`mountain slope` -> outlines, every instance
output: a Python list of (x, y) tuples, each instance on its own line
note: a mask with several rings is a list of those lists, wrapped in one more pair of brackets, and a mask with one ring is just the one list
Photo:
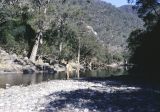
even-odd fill
[(137, 9), (134, 9), (132, 5), (124, 5), (120, 7), (119, 8), (119, 9), (125, 12), (130, 13), (136, 15), (137, 15)]
[[(105, 2), (98, 0), (90, 0), (88, 3), (88, 0), (71, 0), (66, 3), (70, 5), (71, 6), (75, 6), (81, 9), (83, 12), (84, 13), (83, 18), (87, 24), (88, 24), (93, 27), (93, 28), (98, 34), (97, 38), (107, 46), (111, 46), (120, 47), (124, 48), (124, 47), (126, 44), (126, 40), (129, 36), (130, 33), (134, 30), (143, 26), (143, 23), (141, 19), (136, 15), (132, 13), (127, 12), (118, 8), (117, 8), (114, 6)], [(63, 7), (62, 5), (61, 7)]]

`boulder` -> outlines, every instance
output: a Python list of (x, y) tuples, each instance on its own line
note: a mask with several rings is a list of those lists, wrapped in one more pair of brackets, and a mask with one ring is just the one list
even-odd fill
[(17, 58), (19, 57), (15, 54), (11, 54), (13, 55), (10, 55), (10, 59), (13, 60), (19, 59)]
[(36, 72), (36, 70), (34, 66), (27, 66), (23, 68), (23, 74), (32, 74)]
[(28, 58), (28, 57), (24, 57), (24, 61), (30, 60)]
[(58, 72), (61, 72), (66, 70), (66, 67), (59, 64), (55, 64), (54, 66), (54, 70)]
[(26, 68), (24, 69), (23, 70), (23, 74), (31, 74), (35, 73), (35, 70), (31, 68)]
[(47, 73), (52, 74), (56, 72), (54, 69), (54, 67), (49, 65), (50, 64), (45, 63), (47, 64), (36, 65), (36, 69), (37, 71), (41, 71)]
[(26, 62), (24, 60), (20, 59), (16, 59), (15, 58), (14, 63), (21, 65), (26, 65)]
[(44, 72), (46, 72), (50, 74), (51, 74), (56, 72), (52, 66), (44, 66)]

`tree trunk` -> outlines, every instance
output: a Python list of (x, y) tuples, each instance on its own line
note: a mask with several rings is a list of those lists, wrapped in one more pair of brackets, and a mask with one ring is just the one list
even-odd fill
[(78, 60), (77, 73), (77, 78), (79, 78), (80, 74), (79, 76), (80, 72), (79, 74), (80, 70), (80, 37), (78, 38), (79, 40), (78, 53), (77, 62)]
[(70, 76), (70, 70), (69, 72), (70, 66), (67, 62), (66, 69), (66, 79), (68, 80)]
[(62, 42), (61, 42), (59, 46), (59, 51), (61, 55), (63, 45)]
[(39, 32), (36, 36), (36, 40), (34, 45), (30, 56), (30, 60), (33, 62), (35, 62), (38, 49), (40, 43), (41, 35), (42, 37), (42, 32)]
[(90, 61), (89, 64), (89, 69), (92, 70), (92, 61)]

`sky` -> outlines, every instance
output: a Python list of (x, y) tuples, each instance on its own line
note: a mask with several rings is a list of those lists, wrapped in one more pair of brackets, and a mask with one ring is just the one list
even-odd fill
[(124, 5), (125, 5), (127, 4), (127, 0), (103, 0), (101, 1), (105, 1), (114, 5), (117, 7)]

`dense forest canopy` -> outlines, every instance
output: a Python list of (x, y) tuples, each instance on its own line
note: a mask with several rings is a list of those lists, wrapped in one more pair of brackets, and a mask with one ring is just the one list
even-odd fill
[[(27, 52), (28, 57), (35, 58), (36, 54), (38, 54), (34, 52), (37, 50), (39, 56), (44, 56), (51, 57), (55, 59), (65, 59), (69, 60), (72, 59), (76, 59), (78, 46), (80, 43), (81, 60), (91, 61), (96, 58), (101, 62), (105, 62), (110, 63), (117, 61), (121, 61), (124, 57), (124, 53), (126, 49), (126, 41), (129, 36), (130, 32), (138, 28), (142, 28), (143, 24), (142, 20), (138, 18), (136, 14), (131, 14), (125, 11), (116, 8), (110, 4), (99, 0), (35, 0), (0, 0), (0, 40), (1, 46), (9, 52), (14, 52), (22, 55), (24, 51), (28, 51)], [(81, 41), (79, 41), (78, 37), (81, 37)]]

